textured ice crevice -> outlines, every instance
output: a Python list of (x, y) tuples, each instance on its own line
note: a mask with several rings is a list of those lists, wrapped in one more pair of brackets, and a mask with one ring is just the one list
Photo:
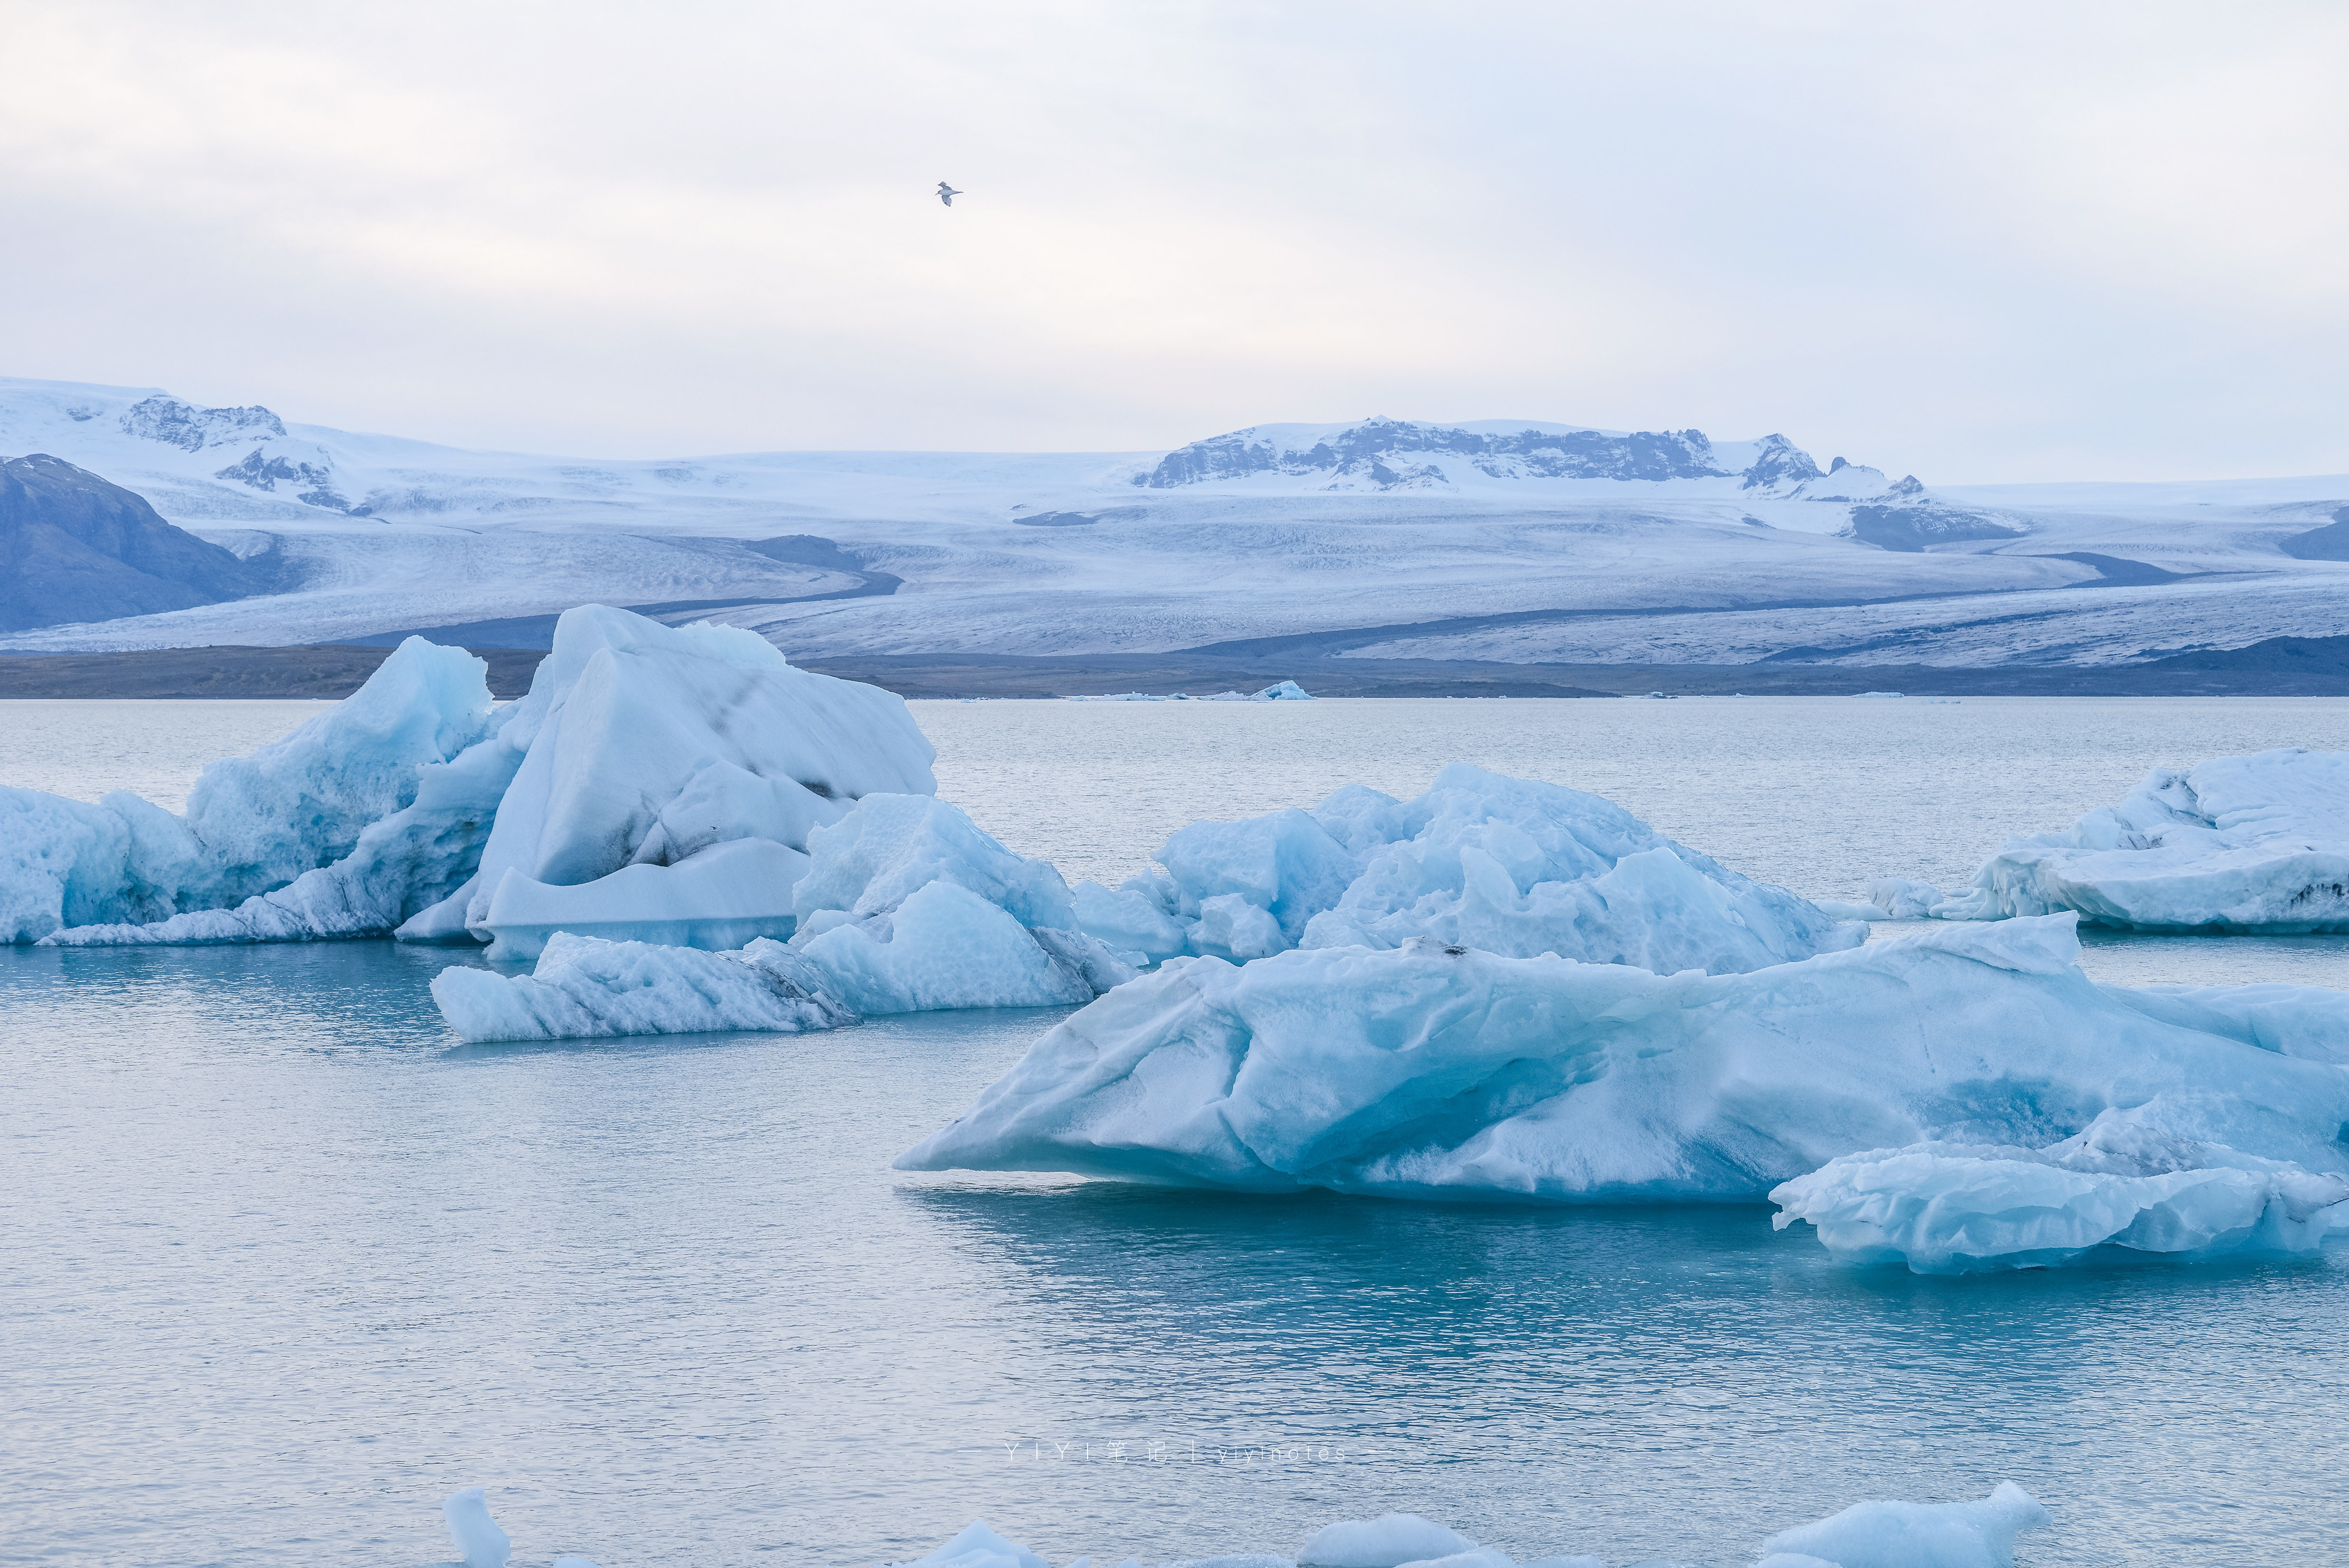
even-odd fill
[[(835, 822), (809, 833), (805, 873), (792, 877), (791, 940), (757, 940), (734, 951), (709, 951), (566, 932), (549, 934), (532, 974), (509, 978), (479, 968), (453, 967), (434, 981), (433, 994), (450, 1025), (470, 1040), (568, 1038), (747, 1030), (796, 1032), (838, 1027), (862, 1017), (952, 1008), (1066, 1006), (1087, 1002), (1137, 973), (1099, 940), (1077, 930), (1070, 891), (1049, 863), (1019, 857), (979, 829), (957, 808), (926, 795), (868, 794)], [(633, 867), (603, 880), (678, 874), (708, 858), (750, 861), (795, 853), (758, 840), (719, 846), (677, 867)], [(619, 906), (643, 919), (655, 911), (640, 903)], [(537, 898), (535, 884), (517, 896)]]
[(2349, 995), (2281, 987), (2253, 1007), (2225, 1005), (2197, 992), (2143, 999), (2093, 985), (2077, 968), (2075, 917), (2068, 914), (1991, 924), (1959, 924), (1741, 974), (1710, 975), (1459, 950), (1423, 938), (1392, 950), (1313, 949), (1237, 966), (1210, 957), (1179, 960), (1112, 992), (1048, 1033), (960, 1116), (899, 1158), (900, 1169), (1044, 1170), (1251, 1190), (1331, 1189), (1396, 1196), (1752, 1201), (1842, 1157), (1931, 1141), (2038, 1148), (2085, 1131), (2103, 1113), (2167, 1098), (2173, 1134), (2328, 1177), (2349, 1168), (2337, 1132), (2349, 1117), (2349, 1075), (2332, 1064), (2349, 1026)]
[(1837, 1259), (1858, 1263), (1903, 1262), (1919, 1273), (1952, 1273), (2042, 1266), (2078, 1260), (2105, 1246), (2190, 1262), (2225, 1255), (2308, 1256), (2349, 1230), (2349, 1177), (2247, 1154), (2174, 1130), (2208, 1125), (2211, 1106), (2158, 1095), (2141, 1107), (2106, 1110), (2079, 1135), (2042, 1149), (1930, 1142), (1847, 1156), (1774, 1189), (1777, 1229), (1806, 1220)]
[(2349, 931), (2349, 753), (2285, 749), (2203, 762), (2190, 770), (2153, 771), (2116, 806), (2091, 811), (2064, 831), (2016, 836), (1980, 867), (1969, 889), (1945, 898), (1929, 884), (1884, 878), (1874, 885), (1868, 898), (1890, 917), (1989, 920), (2070, 909), (2100, 925), (2142, 931)]
[(1419, 936), (1518, 958), (1548, 952), (1586, 961), (1630, 964), (1658, 971), (1740, 972), (1852, 947), (1865, 940), (1865, 929), (1783, 889), (1752, 882), (1662, 836), (1609, 801), (1580, 792), (1454, 763), (1424, 795), (1406, 803), (1356, 784), (1337, 791), (1311, 812), (1291, 809), (1235, 823), (1199, 822), (1173, 834), (1157, 856), (1164, 870), (1130, 878), (1115, 890), (1081, 882), (1073, 895), (1078, 926), (1118, 950), (1154, 962), (1186, 954), (1247, 962), (1294, 949), (1392, 948)]

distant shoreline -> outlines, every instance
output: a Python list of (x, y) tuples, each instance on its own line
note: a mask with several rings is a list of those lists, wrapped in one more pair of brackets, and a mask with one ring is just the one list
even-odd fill
[[(1777, 661), (1741, 665), (1528, 664), (1198, 653), (1026, 657), (951, 653), (808, 659), (796, 661), (811, 670), (874, 684), (910, 698), (1032, 698), (1138, 692), (1158, 694), (1253, 691), (1288, 678), (1322, 697), (1581, 698), (1803, 695), (1836, 696), (1889, 691), (1914, 696), (2349, 696), (2349, 639), (2276, 639), (2242, 649), (2182, 654), (2150, 662), (2099, 666), (2010, 665), (1982, 668), (1918, 665), (1835, 666)], [(239, 647), (56, 655), (0, 653), (0, 699), (337, 699), (356, 691), (390, 652), (390, 648), (328, 644), (277, 648)], [(525, 692), (543, 650), (480, 647), (493, 694), (512, 698)]]

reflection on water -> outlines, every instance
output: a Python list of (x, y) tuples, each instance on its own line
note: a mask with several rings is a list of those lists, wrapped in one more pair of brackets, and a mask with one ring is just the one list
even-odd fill
[(0, 1533), (77, 1562), (421, 1563), (445, 1557), (437, 1499), (479, 1480), (530, 1556), (583, 1550), (611, 1564), (776, 1560), (851, 1564), (915, 1554), (980, 1515), (1062, 1561), (1082, 1551), (1164, 1558), (1247, 1544), (1287, 1551), (1323, 1521), (1412, 1507), (1511, 1550), (1740, 1562), (1762, 1535), (1866, 1496), (1957, 1497), (2013, 1478), (2047, 1498), (2061, 1523), (2026, 1562), (2315, 1562), (2349, 1522), (2341, 1384), (2349, 1282), (2341, 1264), (2106, 1268), (1954, 1282), (1834, 1267), (1806, 1233), (1774, 1234), (1762, 1209), (1567, 1210), (1222, 1196), (1038, 1179), (893, 1178), (888, 1158), (957, 1111), (1059, 1012), (926, 1015), (812, 1037), (724, 1036), (549, 1047), (459, 1047), (421, 993), (443, 957), (373, 942), (303, 949), (0, 952), (0, 1044), (9, 1062), (0, 1374), (7, 1402)]

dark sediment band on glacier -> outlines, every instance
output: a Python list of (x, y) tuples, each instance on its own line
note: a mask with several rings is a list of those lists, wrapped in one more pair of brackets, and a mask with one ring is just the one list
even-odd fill
[[(1746, 665), (1522, 664), (1464, 660), (1340, 659), (1311, 655), (1228, 656), (1184, 652), (1105, 655), (1014, 656), (951, 652), (886, 656), (818, 657), (794, 661), (815, 672), (875, 684), (907, 698), (1027, 698), (1119, 693), (1203, 693), (1294, 679), (1323, 697), (1599, 698), (1627, 696), (1841, 695), (1889, 689), (1918, 696), (2349, 696), (2349, 637), (2274, 639), (2233, 650), (2183, 650), (2146, 663), (2100, 666), (2013, 665), (1978, 668), (1907, 664), (1831, 665), (1777, 660)], [(280, 648), (220, 648), (60, 655), (0, 654), (0, 698), (339, 698), (356, 691), (390, 649), (334, 644)], [(492, 691), (505, 698), (525, 692), (542, 650), (465, 645), (489, 662)]]

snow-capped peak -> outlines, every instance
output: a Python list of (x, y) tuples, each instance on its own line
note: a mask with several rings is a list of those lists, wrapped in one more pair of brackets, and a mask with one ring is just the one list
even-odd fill
[(1308, 489), (1381, 490), (1450, 488), (1520, 481), (1642, 481), (1740, 480), (1742, 489), (1777, 493), (1821, 476), (1816, 462), (1781, 434), (1750, 441), (1715, 444), (1701, 431), (1625, 431), (1532, 421), (1489, 421), (1446, 425), (1376, 417), (1347, 425), (1260, 425), (1204, 440), (1177, 450), (1133, 481), (1136, 485), (1163, 489), (1212, 483), (1306, 481)]
[(156, 394), (142, 400), (123, 412), (119, 424), (125, 434), (171, 445), (191, 452), (211, 447), (287, 435), (284, 425), (274, 412), (263, 406), (203, 409), (166, 394)]

